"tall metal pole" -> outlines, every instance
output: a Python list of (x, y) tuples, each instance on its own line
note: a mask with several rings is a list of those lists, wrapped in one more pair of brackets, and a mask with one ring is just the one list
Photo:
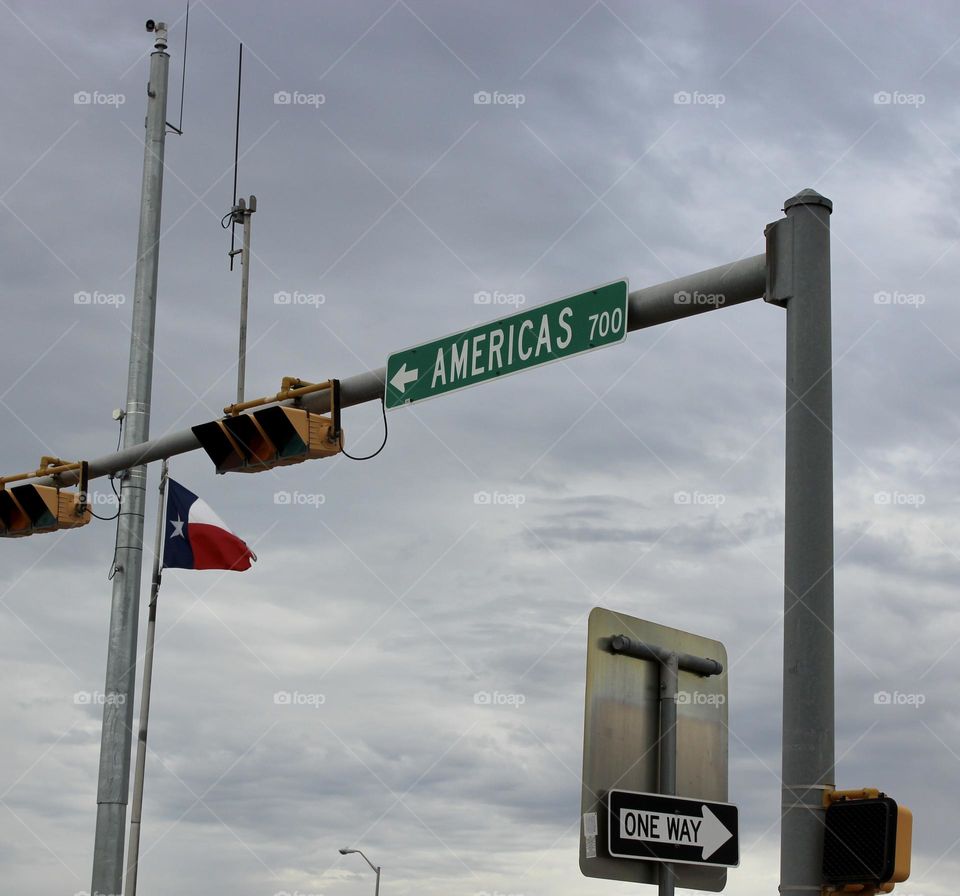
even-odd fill
[(809, 896), (822, 888), (823, 790), (834, 785), (835, 749), (833, 519), (830, 235), (831, 201), (812, 190), (805, 190), (785, 202), (786, 228), (778, 264), (791, 283), (785, 302), (787, 319), (786, 375), (785, 599), (784, 622), (782, 764), (781, 896)]
[[(140, 464), (130, 467), (123, 480), (111, 608), (97, 800), (97, 814), (91, 892), (105, 896), (121, 894), (126, 814), (129, 785), (131, 740), (147, 467)], [(155, 49), (151, 56), (147, 98), (146, 132), (126, 404), (124, 448), (134, 446), (148, 440), (152, 376), (168, 77), (167, 31), (163, 22), (155, 25)]]
[(252, 214), (257, 210), (257, 198), (251, 194), (248, 206), (242, 198), (233, 211), (235, 223), (243, 223), (243, 243), (241, 251), (241, 295), (238, 364), (237, 393), (237, 403), (242, 403), (244, 399), (248, 306), (249, 278), (251, 247)]
[(127, 858), (124, 896), (135, 896), (137, 887), (140, 834), (148, 725), (151, 691), (158, 595), (161, 583), (161, 557), (164, 532), (164, 502), (169, 463), (164, 459), (161, 468), (151, 590), (141, 692), (139, 727)]

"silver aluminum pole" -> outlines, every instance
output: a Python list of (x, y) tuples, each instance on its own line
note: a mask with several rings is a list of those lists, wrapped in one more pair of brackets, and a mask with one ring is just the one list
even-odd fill
[(243, 244), (241, 252), (241, 293), (237, 393), (237, 403), (242, 403), (244, 399), (247, 331), (249, 279), (251, 248), (252, 215), (256, 210), (257, 203), (255, 196), (251, 195), (249, 199), (249, 205), (245, 205), (241, 198), (238, 208), (235, 212), (242, 215), (243, 233)]
[(830, 234), (831, 201), (811, 190), (805, 190), (785, 202), (787, 238), (782, 241), (784, 257), (777, 260), (793, 280), (786, 303), (787, 325), (786, 370), (787, 377), (785, 527), (781, 865), (780, 896), (808, 896), (822, 889), (823, 789), (834, 784), (835, 746), (833, 520)]
[(164, 532), (164, 503), (168, 470), (168, 461), (164, 460), (161, 467), (153, 564), (153, 570), (141, 692), (141, 698), (133, 797), (132, 801), (124, 896), (135, 896), (137, 887), (138, 866), (147, 735), (150, 704), (158, 596), (161, 583), (161, 557)]
[[(677, 654), (671, 652), (666, 658), (660, 660), (659, 679), (660, 698), (659, 703), (660, 735), (658, 754), (659, 758), (659, 792), (664, 795), (676, 795), (677, 739), (677, 700), (679, 659)], [(675, 888), (675, 881), (673, 869), (669, 863), (663, 862), (659, 864), (659, 896), (674, 896)]]
[[(103, 896), (121, 894), (126, 814), (129, 787), (131, 742), (147, 467), (141, 464), (130, 468), (122, 482), (122, 497), (118, 526), (110, 621), (97, 799), (97, 812), (91, 892)], [(155, 49), (150, 59), (144, 160), (126, 404), (124, 448), (134, 446), (148, 440), (153, 359), (160, 224), (169, 58), (166, 52), (166, 25), (158, 23), (155, 28)]]

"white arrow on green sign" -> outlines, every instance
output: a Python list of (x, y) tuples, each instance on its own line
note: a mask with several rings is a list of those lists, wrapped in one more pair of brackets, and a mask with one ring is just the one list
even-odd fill
[(387, 358), (385, 402), (388, 409), (423, 400), (623, 341), (627, 335), (628, 281), (624, 279), (529, 309), (392, 354)]

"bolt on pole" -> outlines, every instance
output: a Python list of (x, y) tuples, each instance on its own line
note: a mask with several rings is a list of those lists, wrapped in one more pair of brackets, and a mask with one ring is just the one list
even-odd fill
[[(129, 785), (138, 624), (147, 467), (141, 464), (130, 467), (122, 481), (111, 608), (97, 799), (97, 812), (91, 893), (120, 895), (122, 883), (126, 813)], [(144, 159), (125, 417), (124, 448), (135, 446), (148, 440), (154, 341), (169, 57), (166, 52), (167, 36), (165, 24), (154, 25), (155, 48), (150, 60)]]
[(831, 201), (812, 190), (805, 190), (785, 202), (786, 219), (776, 223), (783, 238), (778, 240), (777, 274), (786, 285), (786, 385), (785, 532), (781, 856), (780, 896), (808, 896), (821, 890), (824, 829), (823, 791), (834, 784), (835, 738), (832, 409), (832, 375), (830, 251)]

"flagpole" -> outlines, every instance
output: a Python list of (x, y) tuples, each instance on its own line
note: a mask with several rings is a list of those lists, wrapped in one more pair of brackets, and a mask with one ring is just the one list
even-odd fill
[(136, 894), (146, 747), (151, 687), (158, 594), (161, 582), (161, 555), (164, 530), (164, 506), (168, 469), (168, 461), (164, 458), (161, 469), (152, 579), (144, 661), (133, 797), (132, 802), (124, 896), (132, 896)]

